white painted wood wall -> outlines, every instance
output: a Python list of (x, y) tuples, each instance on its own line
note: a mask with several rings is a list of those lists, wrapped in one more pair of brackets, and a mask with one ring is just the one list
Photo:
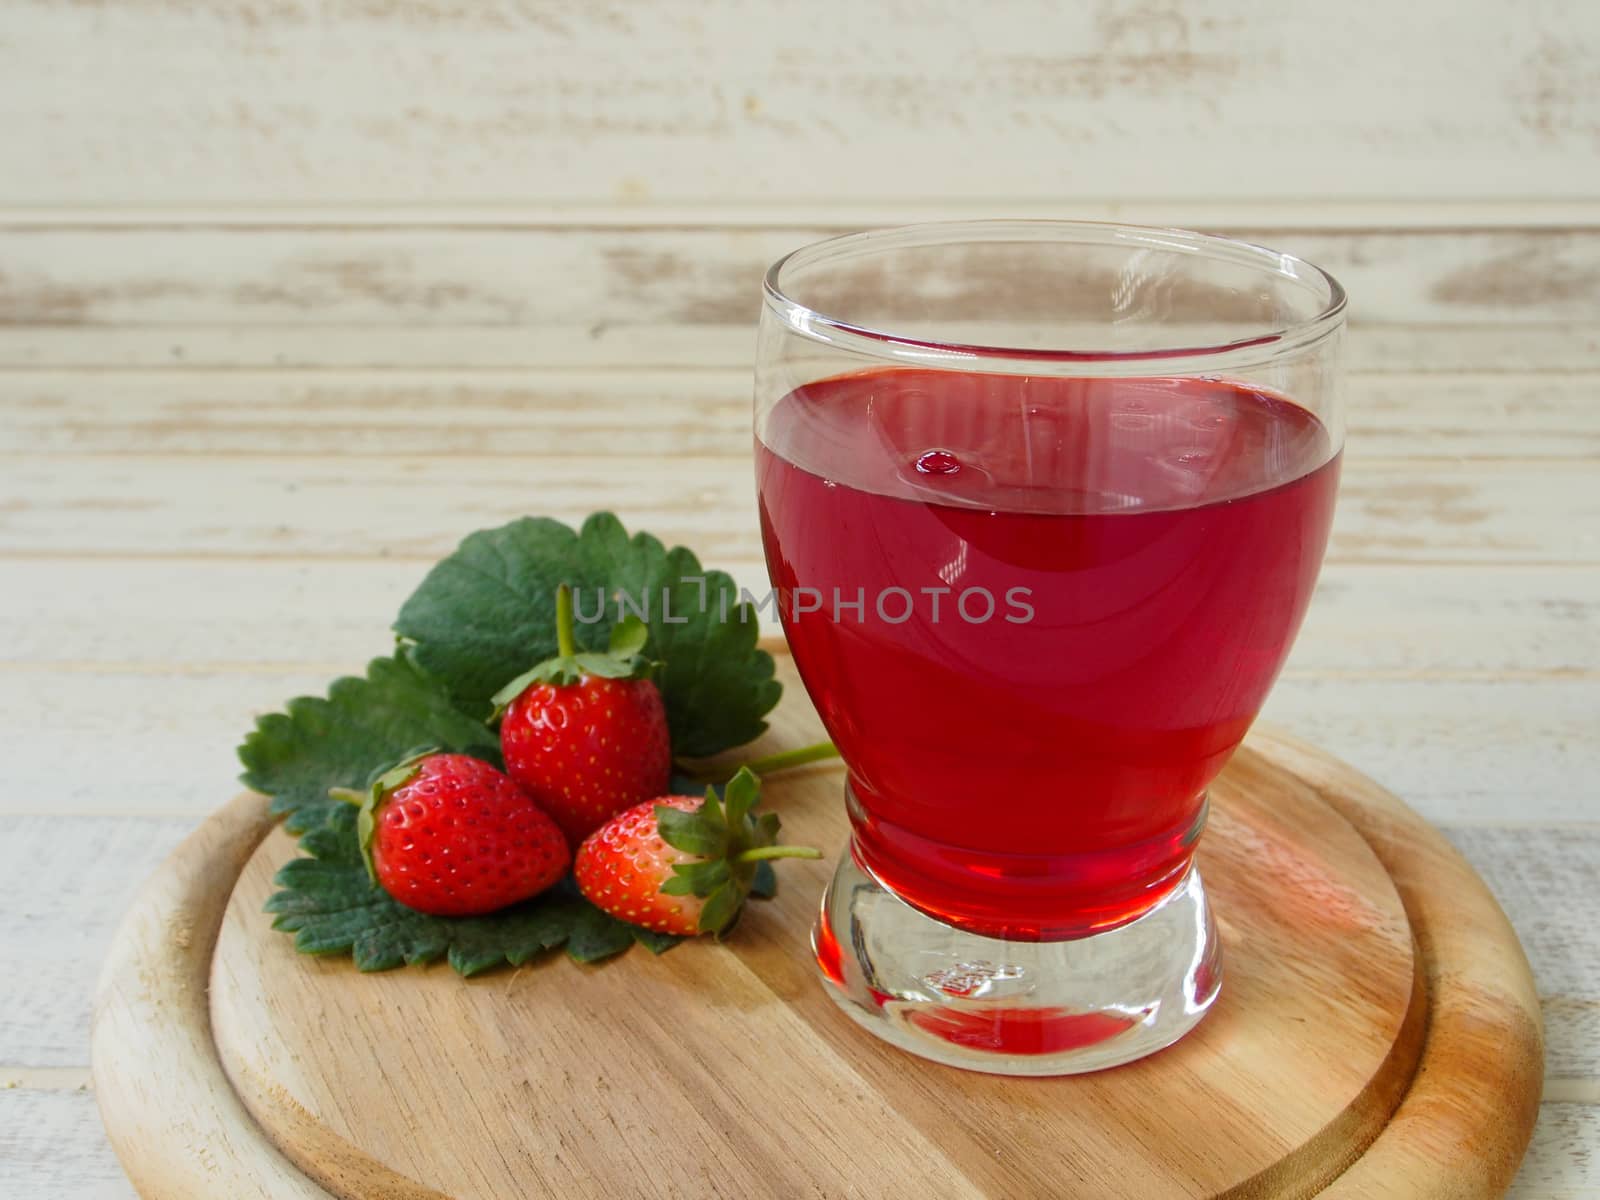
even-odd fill
[(599, 506), (694, 547), (753, 585), (760, 577), (748, 462), (747, 383), (759, 271), (778, 252), (831, 231), (942, 215), (1117, 217), (1238, 232), (1309, 256), (1341, 274), (1354, 297), (1348, 477), (1324, 585), (1269, 715), (1354, 761), (1445, 827), (1497, 890), (1523, 937), (1545, 995), (1550, 1050), (1547, 1102), (1518, 1196), (1600, 1196), (1600, 941), (1593, 918), (1600, 823), (1600, 6), (1589, 0), (995, 2), (651, 0), (7, 0), (0, 8), (0, 639), (0, 1082), (0, 1194), (41, 1199), (130, 1196), (84, 1091), (91, 980), (123, 904), (168, 848), (233, 789), (232, 745), (253, 715), (383, 650), (385, 621), (427, 564), (466, 530), (530, 510), (574, 519)]

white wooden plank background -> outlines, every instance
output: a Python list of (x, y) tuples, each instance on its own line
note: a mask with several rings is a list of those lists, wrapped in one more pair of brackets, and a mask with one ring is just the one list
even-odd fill
[(345, 2), (306, 0), (152, 0), (131, 4), (15, 0), (4, 9), (10, 69), (0, 76), (0, 110), (27, 115), (41, 133), (16, 140), (5, 197), (16, 206), (105, 205), (114, 179), (117, 205), (313, 204), (317, 206), (619, 202), (824, 203), (863, 198), (917, 202), (1255, 198), (1593, 200), (1600, 178), (1594, 158), (1600, 36), (1586, 0), (1550, 0), (1518, 6), (1349, 0), (1338, 6), (1221, 0), (1199, 7), (1171, 0), (885, 3), (822, 2), (778, 11), (755, 0), (577, 4), (537, 0)]
[(1107, 217), (1206, 226), (1297, 251), (1335, 270), (1352, 293), (1349, 466), (1329, 567), (1268, 717), (1354, 761), (1442, 825), (1500, 895), (1534, 962), (1549, 1028), (1547, 1103), (1514, 1195), (1600, 1198), (1600, 936), (1589, 918), (1600, 840), (1600, 10), (1586, 0), (1179, 4), (1178, 0), (812, 3), (802, 12), (737, 0), (673, 4), (423, 0), (10, 0), (0, 11), (0, 719), (10, 733), (0, 781), (0, 912), (7, 913), (0, 995), (0, 1196), (129, 1198), (94, 1116), (85, 1049), (92, 980), (118, 915), (143, 876), (233, 785), (232, 745), (253, 715), (385, 651), (385, 623), (429, 562), (468, 529), (532, 510), (572, 518), (609, 506), (759, 587), (746, 412), (757, 281), (768, 259), (817, 235), (903, 219), (971, 215)]

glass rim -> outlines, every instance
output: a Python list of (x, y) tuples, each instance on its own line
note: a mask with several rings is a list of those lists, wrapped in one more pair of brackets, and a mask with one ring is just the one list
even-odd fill
[[(1243, 240), (1180, 228), (1069, 219), (972, 219), (905, 224), (837, 235), (800, 246), (772, 262), (763, 279), (763, 303), (784, 325), (803, 337), (874, 357), (904, 359), (928, 365), (971, 365), (974, 361), (1088, 370), (1129, 368), (1145, 373), (1154, 362), (1176, 373), (1182, 360), (1195, 360), (1193, 369), (1209, 370), (1268, 361), (1318, 343), (1343, 327), (1347, 305), (1346, 290), (1330, 272), (1303, 258)], [(1019, 242), (1142, 245), (1239, 264), (1318, 291), (1321, 306), (1313, 316), (1283, 324), (1263, 322), (1261, 330), (1225, 341), (1122, 350), (1086, 347), (1021, 347), (931, 339), (847, 321), (812, 308), (785, 291), (785, 270), (810, 265), (856, 247), (908, 248), (945, 243), (973, 245)]]

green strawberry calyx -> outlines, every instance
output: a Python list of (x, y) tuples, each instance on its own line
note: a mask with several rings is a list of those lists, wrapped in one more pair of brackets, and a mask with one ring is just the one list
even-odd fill
[(510, 681), (491, 698), (497, 718), (521, 693), (534, 684), (543, 683), (565, 686), (578, 683), (586, 676), (614, 679), (629, 679), (647, 677), (656, 665), (642, 655), (649, 636), (648, 628), (637, 616), (629, 615), (611, 627), (607, 651), (578, 651), (575, 643), (572, 591), (565, 582), (557, 588), (556, 600), (557, 654)]
[(720, 800), (714, 788), (708, 788), (703, 806), (691, 812), (660, 804), (655, 810), (659, 835), (669, 845), (697, 856), (696, 861), (674, 864), (672, 877), (661, 883), (660, 892), (670, 895), (692, 895), (705, 900), (698, 921), (699, 932), (720, 934), (732, 924), (749, 895), (761, 863), (782, 858), (820, 859), (822, 854), (815, 848), (777, 844), (780, 819), (774, 812), (753, 813), (761, 789), (758, 776), (743, 767), (726, 783)]
[(370, 881), (376, 886), (378, 882), (372, 851), (378, 811), (392, 793), (410, 782), (417, 774), (423, 760), (439, 752), (437, 748), (431, 747), (410, 752), (395, 764), (375, 771), (364, 789), (331, 788), (328, 793), (331, 798), (359, 806), (356, 827), (359, 849)]

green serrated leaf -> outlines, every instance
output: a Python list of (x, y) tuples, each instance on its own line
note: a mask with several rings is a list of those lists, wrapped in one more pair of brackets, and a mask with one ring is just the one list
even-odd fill
[(337, 809), (348, 807), (328, 796), (330, 787), (363, 788), (375, 767), (387, 766), (423, 743), (476, 756), (499, 765), (499, 743), (494, 731), (457, 708), (446, 690), (402, 653), (370, 662), (365, 677), (345, 677), (333, 682), (326, 697), (301, 697), (289, 702), (284, 712), (263, 716), (238, 749), (245, 785), (272, 797), (271, 812), (288, 817), (290, 831), (303, 832), (317, 828)]
[(684, 939), (675, 935), (663, 933), (634, 926), (633, 931), (634, 939), (653, 954), (658, 955), (678, 944)]
[[(575, 682), (580, 672), (611, 677), (652, 673), (662, 691), (676, 754), (699, 759), (759, 735), (779, 693), (771, 658), (756, 647), (757, 627), (751, 606), (740, 606), (728, 576), (703, 570), (689, 550), (665, 548), (647, 533), (630, 536), (613, 515), (601, 512), (576, 532), (554, 521), (527, 519), (473, 535), (431, 572), (405, 605), (396, 624), (401, 650), (370, 663), (365, 676), (338, 679), (325, 697), (302, 697), (261, 720), (239, 749), (246, 784), (272, 796), (272, 812), (285, 815), (308, 856), (284, 865), (266, 909), (306, 954), (349, 954), (358, 968), (370, 971), (446, 959), (462, 976), (525, 961), (558, 945), (584, 963), (608, 957), (639, 941), (658, 954), (676, 941), (615, 920), (583, 900), (569, 880), (542, 896), (487, 917), (435, 918), (398, 904), (370, 880), (361, 853), (361, 810), (328, 795), (397, 785), (383, 773), (424, 746), (471, 754), (500, 766), (498, 736), (486, 723), (494, 697), (506, 703), (532, 681)], [(745, 886), (771, 871), (767, 863), (730, 868), (725, 856), (735, 842), (748, 842), (751, 829), (730, 830), (716, 791), (697, 815), (669, 809), (663, 829), (712, 861), (687, 865), (678, 885), (736, 911)], [(556, 588), (559, 582), (572, 585), (574, 622), (563, 658), (554, 659)], [(749, 803), (740, 796), (729, 806), (737, 823), (745, 821)], [(541, 666), (512, 680), (531, 661)]]
[(648, 534), (629, 535), (613, 514), (592, 515), (578, 532), (552, 520), (527, 518), (469, 536), (453, 554), (438, 564), (403, 606), (394, 629), (411, 644), (416, 663), (443, 681), (460, 703), (487, 716), (491, 698), (527, 665), (556, 655), (555, 590), (564, 581), (573, 587), (578, 651), (607, 650), (612, 628), (640, 608), (647, 637), (639, 652), (662, 663), (658, 676), (676, 755), (701, 758), (749, 741), (765, 728), (763, 718), (780, 696), (771, 656), (757, 648), (758, 626), (752, 606), (737, 604), (737, 588), (725, 573), (704, 570), (690, 550), (668, 549)]
[(723, 792), (723, 800), (728, 828), (736, 831), (741, 830), (746, 816), (758, 801), (760, 796), (760, 782), (757, 776), (747, 768), (741, 767), (725, 786)]
[(716, 827), (724, 830), (728, 829), (719, 791), (714, 787), (707, 787), (703, 801), (698, 813), (702, 819), (709, 821)]
[(605, 678), (623, 679), (632, 677), (637, 672), (637, 664), (602, 653), (583, 652), (575, 656), (573, 660), (581, 670), (583, 674)]
[(441, 748), (435, 744), (411, 749), (403, 753), (398, 760), (390, 765), (377, 767), (369, 774), (368, 789), (389, 792), (401, 787), (414, 776), (422, 759), (441, 752)]
[(730, 881), (717, 888), (707, 897), (698, 921), (698, 928), (703, 932), (718, 934), (728, 927), (743, 905), (746, 893), (736, 882)]
[(649, 638), (649, 628), (636, 616), (629, 615), (611, 627), (608, 640), (608, 651), (612, 656), (627, 658), (643, 654)]
[(707, 896), (732, 878), (732, 869), (726, 858), (716, 858), (709, 861), (674, 864), (672, 876), (664, 882), (660, 890), (668, 894), (690, 894), (703, 897)]
[(535, 683), (550, 681), (550, 670), (548, 664), (542, 663), (515, 677), (504, 685), (490, 698), (491, 710), (490, 722), (498, 721), (504, 712), (520, 694)]
[(350, 831), (359, 827), (359, 810), (351, 806), (344, 806), (330, 814), (325, 823), (303, 834), (300, 840), (302, 850), (311, 855), (312, 859), (295, 859), (279, 871), (279, 876), (296, 868), (295, 863), (312, 863), (318, 865), (364, 866), (357, 838), (350, 836)]
[(709, 858), (725, 854), (728, 846), (728, 830), (719, 813), (711, 814), (704, 809), (688, 812), (665, 805), (657, 805), (656, 812), (659, 834), (667, 844), (688, 853)]
[(541, 897), (505, 912), (450, 922), (452, 937), (448, 957), (451, 966), (463, 976), (470, 977), (506, 963), (520, 965), (546, 950), (560, 945), (578, 923), (587, 919), (587, 905), (579, 899), (554, 894), (547, 899)]
[(446, 958), (457, 972), (468, 977), (504, 964), (518, 965), (563, 943), (579, 961), (592, 961), (624, 950), (643, 932), (594, 908), (578, 894), (570, 879), (532, 900), (486, 916), (467, 918), (432, 917), (401, 905), (368, 880), (356, 842), (356, 809), (341, 804), (325, 823), (302, 840), (302, 847), (313, 856), (289, 860), (276, 875), (277, 889), (264, 906), (274, 917), (274, 928), (294, 934), (297, 950), (316, 955), (349, 954), (360, 971), (379, 971)]
[(566, 947), (569, 957), (580, 963), (594, 962), (622, 952), (632, 945), (635, 937), (634, 927), (618, 921), (590, 905), (587, 910), (575, 920), (567, 938)]
[(777, 877), (772, 861), (762, 861), (757, 864), (750, 883), (750, 896), (761, 899), (771, 899), (776, 895), (778, 884)]

